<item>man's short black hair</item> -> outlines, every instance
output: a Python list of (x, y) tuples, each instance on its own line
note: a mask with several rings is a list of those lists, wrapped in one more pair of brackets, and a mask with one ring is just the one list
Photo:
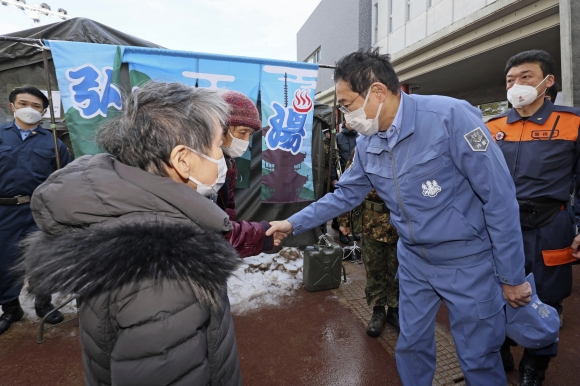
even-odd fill
[(353, 91), (365, 96), (372, 83), (379, 82), (385, 85), (389, 91), (395, 95), (399, 93), (400, 86), (398, 78), (390, 62), (390, 56), (386, 54), (381, 55), (378, 48), (366, 50), (362, 49), (345, 56), (338, 61), (334, 73), (334, 81), (342, 80), (349, 83)]
[(558, 91), (559, 86), (558, 83), (555, 82), (552, 86), (547, 89), (545, 95), (546, 97), (550, 97), (551, 102), (555, 104), (556, 99)]
[(26, 86), (22, 87), (13, 89), (9, 95), (9, 102), (14, 103), (17, 95), (22, 94), (29, 94), (39, 98), (42, 100), (43, 107), (44, 109), (48, 108), (49, 104), (49, 100), (38, 88), (31, 86)]
[(554, 75), (555, 69), (555, 65), (553, 60), (550, 54), (545, 51), (541, 50), (529, 50), (517, 54), (511, 57), (506, 64), (505, 71), (506, 76), (511, 68), (524, 64), (529, 63), (537, 63), (540, 67), (545, 78), (548, 75)]

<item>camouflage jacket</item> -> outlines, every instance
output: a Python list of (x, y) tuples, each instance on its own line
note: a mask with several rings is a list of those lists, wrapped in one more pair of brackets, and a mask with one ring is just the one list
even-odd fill
[[(384, 212), (378, 212), (364, 207), (364, 202), (352, 211), (341, 215), (338, 219), (340, 225), (344, 227), (352, 227), (353, 234), (361, 233), (363, 237), (382, 242), (389, 243), (396, 243), (398, 239), (398, 234), (396, 230), (390, 223), (390, 214), (388, 211)], [(369, 201), (384, 204), (383, 200), (379, 197), (374, 189), (366, 196), (365, 201)], [(347, 163), (347, 168), (351, 166), (354, 156), (354, 149)]]

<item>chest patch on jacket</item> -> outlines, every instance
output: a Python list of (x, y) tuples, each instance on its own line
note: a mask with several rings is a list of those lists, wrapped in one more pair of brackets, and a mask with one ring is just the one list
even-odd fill
[(473, 151), (480, 151), (485, 152), (489, 146), (489, 142), (482, 129), (479, 127), (464, 135), (465, 139)]
[(553, 134), (551, 130), (535, 130), (531, 132), (531, 135), (533, 139), (549, 139), (552, 133), (551, 138), (555, 138), (559, 136), (559, 130), (554, 130)]
[(441, 188), (435, 180), (429, 181), (429, 180), (425, 182), (427, 183), (422, 184), (422, 194), (427, 197), (435, 197), (442, 190)]

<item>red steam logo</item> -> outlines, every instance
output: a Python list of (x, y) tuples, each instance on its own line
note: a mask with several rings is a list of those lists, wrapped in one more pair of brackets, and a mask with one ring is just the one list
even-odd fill
[(312, 100), (309, 96), (310, 90), (296, 90), (294, 97), (293, 104), (294, 109), (296, 112), (304, 114), (309, 112), (312, 108), (313, 104), (312, 105)]

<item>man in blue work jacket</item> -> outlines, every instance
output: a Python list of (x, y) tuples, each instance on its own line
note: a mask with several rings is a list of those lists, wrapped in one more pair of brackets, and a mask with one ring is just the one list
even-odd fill
[[(9, 95), (10, 108), (14, 113), (15, 121), (0, 126), (0, 304), (4, 313), (0, 316), (0, 334), (4, 333), (12, 324), (24, 316), (18, 299), (22, 286), (20, 280), (12, 271), (17, 258), (17, 243), (26, 235), (36, 229), (30, 206), (30, 198), (35, 189), (46, 180), (56, 168), (56, 160), (53, 135), (38, 124), (49, 105), (47, 97), (35, 87), (29, 86), (15, 89)], [(54, 308), (49, 294), (36, 295), (35, 308), (38, 316), (43, 317)], [(58, 139), (58, 149), (61, 166), (67, 165), (71, 158), (65, 145)], [(49, 316), (46, 321), (53, 324), (63, 321), (63, 315), (57, 311)]]
[(398, 245), (400, 299), (399, 314), (401, 330), (396, 350), (397, 367), (403, 384), (410, 386), (431, 386), (436, 365), (435, 318), (442, 298), (449, 309), (451, 331), (455, 340), (459, 361), (468, 385), (503, 385), (507, 383), (499, 351), (505, 336), (504, 297), (511, 306), (523, 306), (530, 300), (531, 288), (525, 280), (521, 230), (514, 185), (500, 150), (491, 139), (478, 110), (465, 102), (446, 97), (410, 95), (400, 92), (399, 81), (387, 56), (373, 50), (353, 53), (339, 60), (334, 74), (338, 102), (347, 122), (360, 133), (354, 162), (336, 185), (337, 189), (286, 220), (273, 222), (267, 233), (301, 233), (352, 209), (374, 188), (391, 211), (391, 223), (396, 227), (400, 237)]

